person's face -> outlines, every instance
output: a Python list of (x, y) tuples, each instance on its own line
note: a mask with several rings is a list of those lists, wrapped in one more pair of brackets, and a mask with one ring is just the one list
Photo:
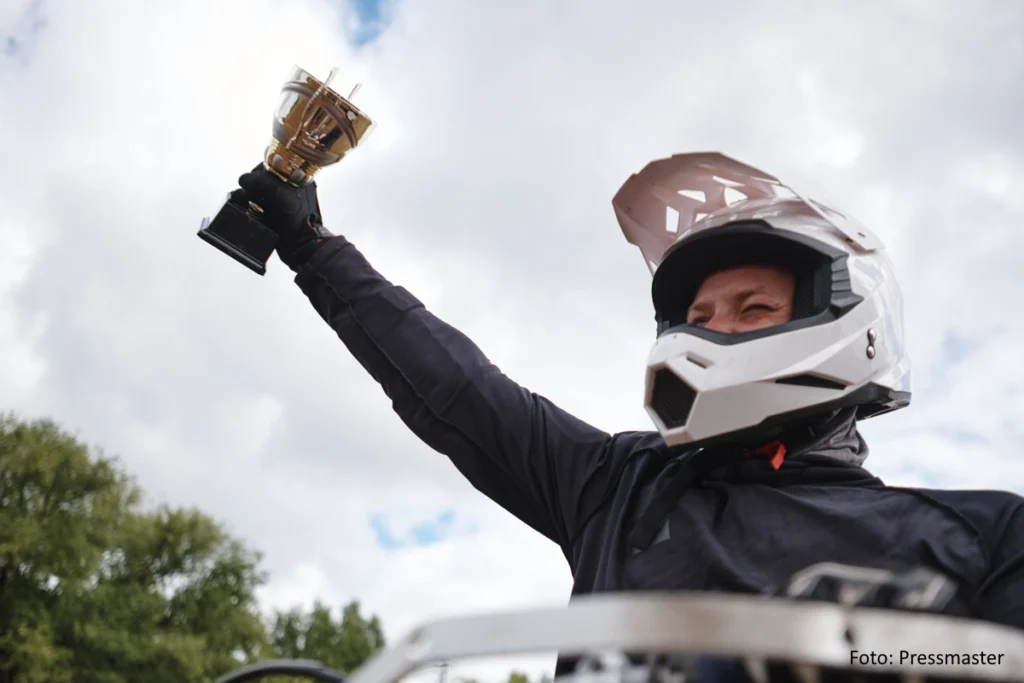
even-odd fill
[(791, 317), (795, 284), (793, 275), (780, 268), (764, 265), (755, 265), (730, 268), (713, 274), (705, 279), (688, 311), (687, 323), (721, 333), (735, 334), (771, 327), (789, 321)]

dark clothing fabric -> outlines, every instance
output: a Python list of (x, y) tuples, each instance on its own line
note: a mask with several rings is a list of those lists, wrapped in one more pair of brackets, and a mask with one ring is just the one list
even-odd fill
[(449, 459), (479, 491), (561, 547), (574, 577), (573, 595), (610, 591), (701, 590), (756, 593), (776, 591), (795, 572), (817, 562), (828, 561), (901, 571), (923, 565), (956, 579), (978, 617), (1024, 629), (1024, 499), (1009, 492), (907, 489), (886, 486), (860, 467), (862, 458), (787, 457), (777, 472), (761, 460), (746, 460), (723, 468), (706, 468), (681, 487), (647, 548), (631, 548), (630, 535), (644, 511), (692, 465), (694, 456), (672, 452), (656, 432), (607, 433), (585, 423), (509, 379), (462, 333), (435, 317), (409, 292), (388, 282), (341, 236), (327, 242), (295, 279), (315, 308), (391, 399), (396, 413), (419, 438)]

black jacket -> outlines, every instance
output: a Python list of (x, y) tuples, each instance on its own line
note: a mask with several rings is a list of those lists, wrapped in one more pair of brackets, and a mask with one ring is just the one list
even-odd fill
[[(775, 591), (792, 573), (817, 562), (830, 561), (897, 570), (926, 566), (958, 580), (978, 617), (1024, 629), (1024, 499), (1008, 492), (927, 490), (888, 487), (857, 466), (788, 458), (778, 473), (756, 460), (727, 475), (711, 471), (680, 488), (679, 473), (687, 469), (689, 456), (672, 453), (655, 431), (609, 434), (585, 423), (509, 379), (464, 335), (433, 315), (404, 288), (391, 285), (341, 236), (325, 244), (295, 279), (315, 308), (391, 399), (396, 413), (421, 440), (447, 457), (475, 487), (512, 514), (559, 545), (572, 571), (575, 595), (607, 591), (685, 589), (760, 592)], [(629, 542), (639, 519), (658, 497), (670, 499), (665, 518), (648, 519), (650, 544)]]

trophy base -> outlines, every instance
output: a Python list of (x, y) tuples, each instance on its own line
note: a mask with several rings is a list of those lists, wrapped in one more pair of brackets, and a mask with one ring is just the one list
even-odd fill
[(261, 276), (266, 273), (266, 263), (276, 247), (278, 239), (277, 234), (272, 231), (261, 223), (257, 211), (229, 194), (229, 198), (214, 217), (203, 219), (198, 235), (202, 239)]

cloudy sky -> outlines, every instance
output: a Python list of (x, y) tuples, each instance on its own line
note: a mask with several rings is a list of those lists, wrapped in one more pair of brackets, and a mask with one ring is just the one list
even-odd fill
[(865, 425), (872, 470), (891, 483), (952, 488), (1024, 488), (1020, 456), (1024, 334), (1024, 191), (1024, 4), (1010, 0), (731, 1), (632, 0), (523, 0), (512, 4), (447, 0), (347, 4), (345, 0), (177, 0), (137, 4), (110, 0), (8, 0), (0, 4), (0, 301), (0, 410), (50, 417), (121, 457), (155, 500), (202, 507), (263, 552), (273, 579), (262, 594), (268, 606), (359, 598), (395, 638), (421, 620), (500, 608), (563, 604), (572, 583), (560, 551), (471, 489), (448, 462), (407, 433), (383, 394), (318, 317), (276, 258), (261, 279), (197, 239), (196, 229), (262, 154), (280, 85), (294, 62), (322, 77), (337, 64), (339, 90), (363, 82), (357, 101), (379, 124), (365, 146), (318, 179), (325, 222), (355, 243), (387, 277), (417, 294), (434, 312), (469, 334), (508, 375), (606, 430), (648, 429), (641, 402), (645, 356), (654, 334), (647, 269), (617, 227), (609, 200), (625, 178), (653, 159), (687, 151), (722, 150), (868, 223), (888, 243), (904, 286), (916, 391), (912, 408)]

